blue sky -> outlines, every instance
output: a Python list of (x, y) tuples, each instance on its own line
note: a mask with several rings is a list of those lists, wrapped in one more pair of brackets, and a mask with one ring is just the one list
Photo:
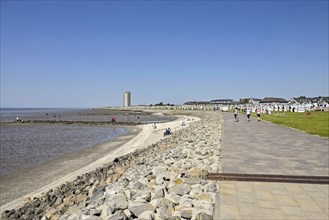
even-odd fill
[(305, 0), (293, 1), (170, 1), (1, 1), (1, 107), (85, 107), (122, 106), (124, 91), (132, 91), (132, 105), (143, 104), (168, 103), (181, 104), (187, 101), (229, 98), (237, 100), (241, 97), (282, 97), (288, 99), (302, 95), (309, 97), (318, 96), (328, 96), (328, 1)]

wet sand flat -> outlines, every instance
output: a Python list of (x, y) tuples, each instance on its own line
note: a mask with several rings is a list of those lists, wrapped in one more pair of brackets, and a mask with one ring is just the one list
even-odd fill
[(0, 206), (33, 192), (38, 190), (47, 185), (57, 181), (71, 173), (78, 170), (83, 167), (96, 161), (106, 154), (111, 154), (112, 151), (130, 140), (137, 135), (140, 129), (134, 128), (130, 134), (118, 137), (111, 141), (104, 144), (101, 144), (72, 153), (58, 159), (29, 168), (24, 169), (9, 175), (1, 176), (0, 183), (1, 198), (0, 202)]

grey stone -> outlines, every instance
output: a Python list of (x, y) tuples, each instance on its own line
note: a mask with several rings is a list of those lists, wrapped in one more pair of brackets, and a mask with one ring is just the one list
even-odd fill
[(213, 220), (213, 215), (209, 215), (203, 212), (201, 212), (197, 214), (195, 218), (195, 220)]
[(156, 180), (156, 184), (158, 185), (162, 185), (164, 182), (164, 180), (162, 176), (158, 176), (154, 179)]
[(190, 192), (191, 195), (197, 195), (202, 193), (203, 192), (203, 188), (202, 185), (197, 183), (198, 184), (191, 185), (192, 190)]
[(211, 184), (207, 184), (205, 187), (205, 193), (210, 192), (216, 193), (217, 191), (217, 187), (216, 183), (209, 183)]
[(71, 215), (66, 219), (69, 220), (80, 220), (82, 218), (81, 214), (76, 213)]
[(132, 189), (134, 190), (138, 190), (136, 191), (140, 190), (144, 190), (147, 186), (147, 182), (143, 181), (144, 180), (140, 180), (138, 181), (134, 183), (133, 182)]
[(174, 211), (172, 214), (172, 218), (171, 216), (170, 220), (181, 220), (181, 211)]
[(139, 192), (131, 198), (134, 200), (142, 201), (146, 202), (150, 202), (151, 200), (151, 192), (149, 191), (141, 191)]
[(146, 177), (149, 182), (157, 177), (154, 175), (149, 175)]
[(163, 166), (159, 166), (155, 167), (152, 171), (152, 172), (155, 176), (156, 175), (162, 174), (166, 172), (167, 171), (167, 167)]
[(189, 193), (191, 190), (192, 189), (190, 185), (186, 184), (177, 184), (177, 185), (169, 189), (169, 192), (172, 193), (176, 193), (176, 194), (181, 196)]
[(187, 210), (182, 210), (181, 215), (182, 218), (187, 219), (192, 219), (193, 211), (190, 209), (185, 209)]
[(106, 192), (110, 191), (114, 191), (118, 192), (123, 189), (124, 189), (129, 185), (129, 181), (126, 179), (122, 179), (122, 180), (115, 182), (107, 186), (106, 186), (105, 190)]
[(125, 190), (124, 193), (128, 200), (130, 200), (132, 198), (132, 194), (130, 190)]
[(206, 202), (202, 201), (195, 201), (194, 205), (194, 209), (195, 208), (199, 210), (206, 210), (208, 212), (213, 213), (214, 209), (214, 207), (213, 203)]
[(91, 210), (90, 211), (90, 215), (100, 216), (102, 212), (102, 210), (100, 209), (93, 209)]
[(117, 210), (123, 210), (128, 208), (128, 202), (126, 196), (123, 194), (115, 194), (110, 196), (106, 199), (105, 204), (106, 205), (112, 210), (112, 213)]
[(157, 199), (163, 198), (165, 196), (165, 192), (164, 188), (159, 188), (161, 189), (157, 189), (154, 194), (152, 198), (152, 200)]
[(53, 208), (52, 208), (48, 210), (45, 216), (46, 218), (47, 219), (56, 218), (56, 215), (60, 214), (57, 212), (59, 211)]
[(166, 194), (165, 197), (166, 198), (171, 201), (176, 205), (180, 203), (179, 202), (181, 198), (182, 197), (174, 193), (168, 193), (170, 194)]
[(143, 213), (139, 215), (137, 219), (140, 220), (151, 220), (155, 219), (154, 216), (154, 212), (150, 211), (147, 211), (143, 212)]
[(112, 215), (111, 215), (110, 219), (117, 220), (124, 220), (128, 218), (123, 210), (119, 210), (117, 211)]
[(124, 212), (127, 217), (127, 218), (131, 218), (132, 213), (127, 209), (125, 209)]
[(162, 199), (158, 199), (157, 203), (157, 207), (159, 208), (163, 208), (162, 207), (167, 209), (170, 208), (174, 208), (174, 203), (171, 201), (165, 198), (160, 198)]
[(201, 201), (202, 202), (213, 203), (213, 201), (212, 196), (207, 194), (202, 193), (197, 196), (200, 202)]
[[(93, 185), (90, 189), (88, 195), (90, 203), (91, 202), (92, 202), (102, 197), (105, 190), (105, 186), (97, 186)], [(64, 201), (65, 203), (65, 198)]]
[(97, 216), (87, 215), (82, 215), (81, 219), (86, 220), (101, 220), (101, 218)]
[(130, 208), (128, 208), (130, 212), (134, 214), (134, 215), (138, 217), (138, 216), (142, 214), (143, 212), (148, 211), (154, 212), (155, 208), (153, 205), (146, 203), (140, 203), (132, 202), (129, 207)]
[(172, 214), (174, 210), (173, 208), (169, 208), (161, 207), (162, 208), (158, 208), (157, 211), (159, 218), (164, 219), (168, 219), (172, 217)]

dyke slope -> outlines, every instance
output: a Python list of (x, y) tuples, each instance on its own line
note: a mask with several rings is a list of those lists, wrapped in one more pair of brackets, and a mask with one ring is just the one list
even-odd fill
[(194, 111), (187, 113), (202, 119), (192, 123), (186, 128), (176, 131), (157, 142), (128, 154), (116, 158), (111, 162), (93, 171), (79, 176), (73, 181), (68, 182), (35, 198), (26, 198), (25, 204), (21, 208), (3, 211), (0, 219), (54, 219), (69, 220), (88, 219), (92, 220), (105, 219), (213, 219), (216, 196), (220, 187), (218, 182), (204, 179), (208, 172), (221, 172), (221, 165), (220, 161), (222, 140), (223, 120), (219, 112)]

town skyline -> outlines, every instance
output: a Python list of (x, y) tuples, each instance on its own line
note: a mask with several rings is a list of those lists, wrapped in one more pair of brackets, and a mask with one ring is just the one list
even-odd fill
[[(222, 98), (207, 100), (191, 100), (184, 103), (181, 105), (198, 104), (234, 104), (239, 103), (246, 104), (251, 102), (255, 103), (257, 102), (264, 103), (268, 103), (269, 100), (273, 100), (270, 102), (281, 103), (287, 103), (294, 102), (299, 103), (316, 101), (314, 102), (323, 101), (324, 101), (329, 104), (329, 96), (321, 96), (309, 97), (303, 96), (299, 96), (297, 97), (292, 97), (288, 99), (287, 99), (280, 97), (266, 97), (262, 98), (256, 97), (242, 97), (237, 100), (236, 100), (229, 98)], [(156, 105), (174, 105), (176, 104), (163, 102), (161, 100), (161, 102), (154, 104), (150, 104), (151, 106)]]

